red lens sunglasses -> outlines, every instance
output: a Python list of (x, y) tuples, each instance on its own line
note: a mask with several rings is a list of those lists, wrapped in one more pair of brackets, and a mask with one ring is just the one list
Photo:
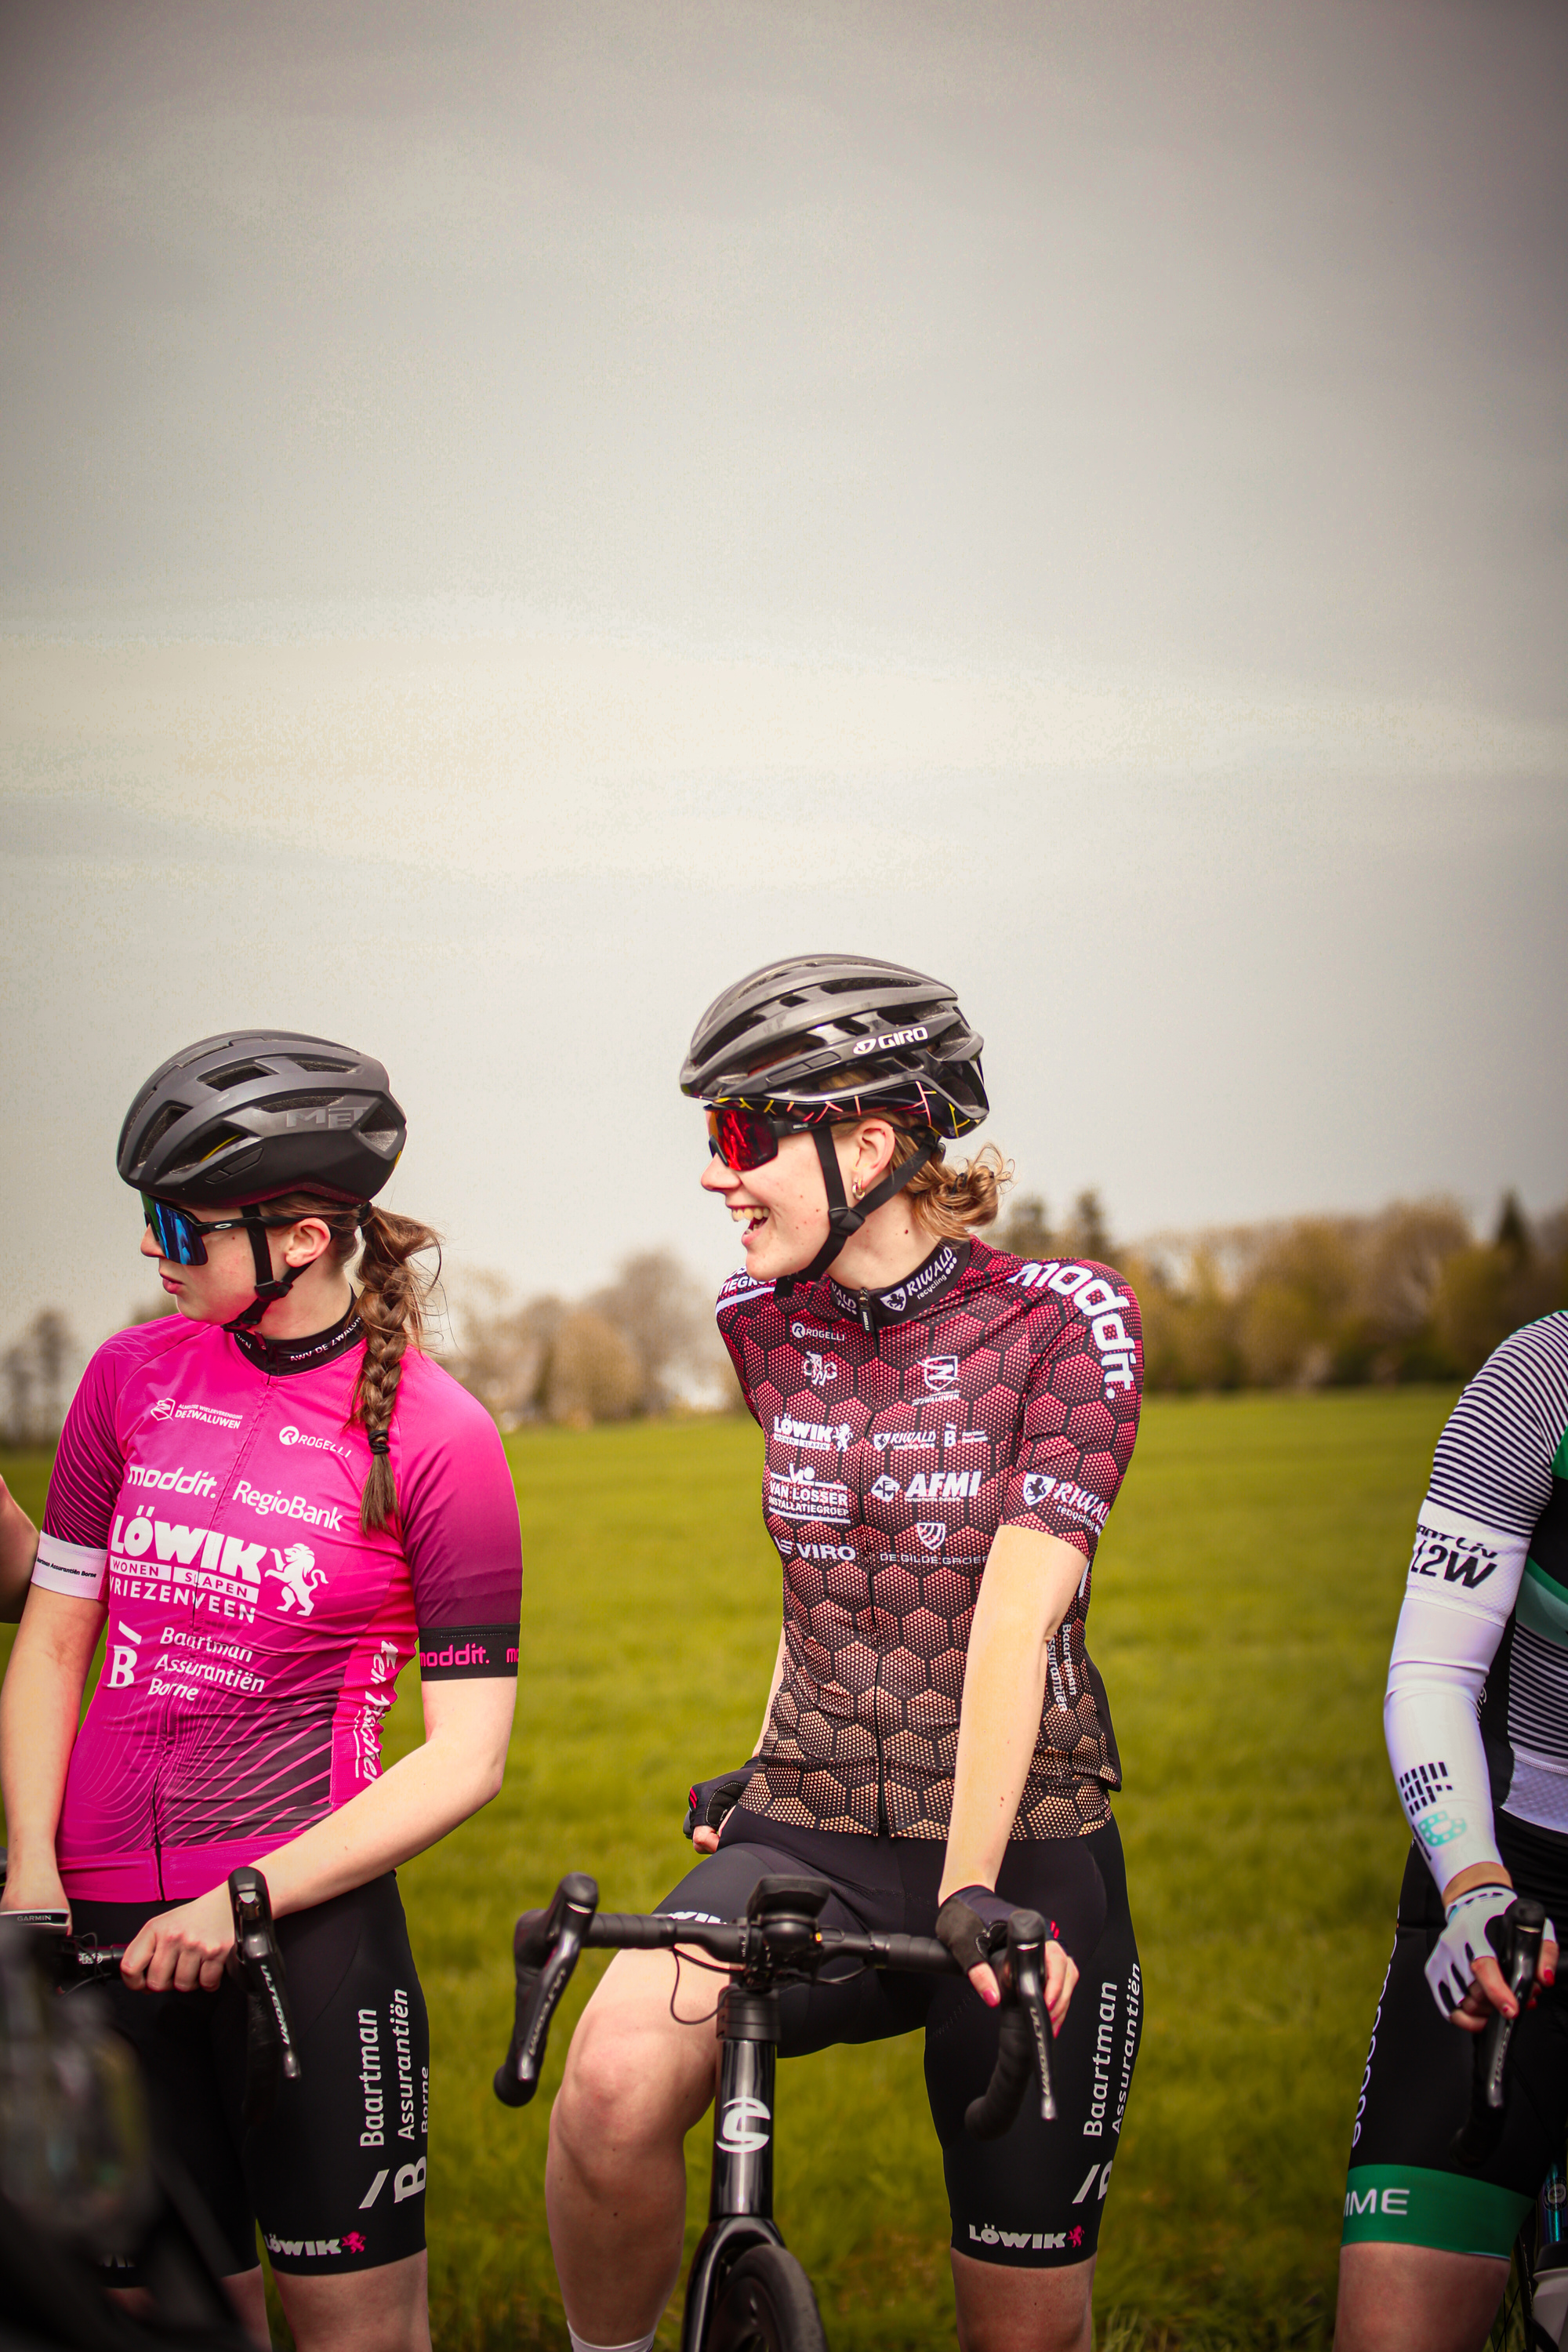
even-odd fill
[(765, 1114), (731, 1102), (710, 1108), (707, 1112), (710, 1152), (721, 1158), (731, 1171), (743, 1172), (765, 1164), (777, 1157), (780, 1135), (805, 1131), (801, 1122), (773, 1119)]

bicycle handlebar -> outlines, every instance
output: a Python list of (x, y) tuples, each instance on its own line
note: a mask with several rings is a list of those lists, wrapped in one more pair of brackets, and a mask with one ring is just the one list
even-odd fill
[(1485, 2162), (1496, 2147), (1503, 2130), (1508, 2095), (1508, 2070), (1513, 2030), (1527, 2006), (1536, 1980), (1546, 1914), (1542, 1905), (1521, 1895), (1501, 1916), (1506, 1945), (1500, 1958), (1507, 1982), (1519, 2005), (1514, 2018), (1495, 2010), (1475, 2042), (1469, 2110), (1465, 2122), (1454, 2137), (1451, 2149), (1456, 2159), (1472, 2170)]
[[(506, 2058), (493, 2078), (495, 2094), (508, 2106), (528, 2105), (539, 2086), (551, 2022), (584, 1948), (650, 1950), (695, 1948), (734, 1969), (757, 1969), (760, 1981), (815, 1974), (831, 1958), (861, 1959), (878, 1967), (935, 1974), (964, 1973), (948, 1948), (935, 1937), (813, 1928), (809, 1942), (787, 1952), (776, 1971), (765, 1921), (721, 1922), (665, 1915), (597, 1913), (597, 1884), (584, 1874), (573, 1873), (561, 1882), (548, 1908), (523, 1913), (516, 1923), (513, 1943), (516, 1990), (513, 2032)], [(996, 1954), (1004, 1994), (998, 2057), (988, 2089), (966, 2110), (966, 2128), (977, 2138), (999, 2137), (1009, 2128), (1022, 2104), (1032, 2071), (1040, 2074), (1042, 2119), (1057, 2120), (1050, 2053), (1051, 2029), (1043, 1996), (1044, 1922), (1037, 1914), (1020, 1911), (1006, 1923), (1006, 1954)]]

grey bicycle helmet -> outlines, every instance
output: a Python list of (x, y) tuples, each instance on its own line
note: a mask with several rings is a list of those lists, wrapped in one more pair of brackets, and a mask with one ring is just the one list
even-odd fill
[(140, 1090), (122, 1126), (116, 1159), (121, 1178), (137, 1190), (188, 1206), (247, 1205), (302, 1188), (343, 1204), (368, 1202), (392, 1174), (405, 1139), (406, 1123), (381, 1062), (331, 1041), (294, 1033), (258, 1029), (233, 1032), (203, 1040), (164, 1061)]
[[(761, 968), (718, 996), (699, 1022), (679, 1077), (683, 1092), (714, 1107), (729, 1102), (763, 1114), (782, 1128), (806, 1129), (814, 1137), (828, 1200), (829, 1238), (808, 1267), (775, 1286), (782, 1294), (825, 1273), (868, 1215), (891, 1199), (942, 1149), (942, 1141), (980, 1123), (989, 1112), (980, 1058), (984, 1040), (968, 1025), (951, 986), (912, 969), (866, 956), (819, 954), (784, 959)], [(917, 1150), (853, 1206), (847, 1199), (829, 1127), (877, 1112), (898, 1113), (921, 1139)]]
[(802, 1125), (861, 1117), (875, 1109), (907, 1111), (913, 1122), (950, 1139), (980, 1123), (989, 1112), (980, 1061), (984, 1039), (971, 1029), (950, 986), (917, 971), (872, 958), (821, 953), (785, 959), (763, 967), (721, 993), (700, 1017), (680, 1075), (681, 1090), (708, 1103), (736, 1099), (754, 1108), (793, 1111)]

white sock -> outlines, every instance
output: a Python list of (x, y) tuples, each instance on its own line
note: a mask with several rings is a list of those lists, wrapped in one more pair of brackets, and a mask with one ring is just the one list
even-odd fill
[(622, 2346), (613, 2347), (595, 2346), (580, 2336), (568, 2321), (568, 2332), (573, 2352), (650, 2352), (655, 2340), (656, 2329)]

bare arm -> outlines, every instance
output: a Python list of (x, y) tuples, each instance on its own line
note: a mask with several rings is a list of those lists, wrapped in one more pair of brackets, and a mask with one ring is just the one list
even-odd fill
[[(753, 1753), (759, 1752), (765, 1736), (773, 1707), (784, 1674), (786, 1651), (785, 1632), (781, 1628), (773, 1668)], [(696, 1852), (706, 1854), (717, 1851), (720, 1831), (705, 1826), (700, 1826), (693, 1831), (692, 1841)]]
[(0, 1622), (17, 1622), (22, 1615), (37, 1549), (37, 1530), (0, 1478)]
[[(427, 1848), (490, 1801), (501, 1786), (516, 1696), (515, 1679), (498, 1677), (425, 1684), (422, 1692), (426, 1739), (365, 1790), (288, 1843), (255, 1857), (268, 1882), (276, 1916), (308, 1908), (366, 1882)], [(234, 1935), (226, 1885), (148, 1922), (127, 1951), (123, 1974), (137, 1990), (210, 1988), (218, 1983)]]
[[(1083, 1555), (1061, 1538), (1038, 1531), (1004, 1526), (994, 1539), (983, 1578), (967, 1649), (952, 1812), (940, 1897), (967, 1886), (994, 1887), (1038, 1736), (1047, 1668), (1048, 1644), (1063, 1621), (1085, 1570)], [(1047, 1948), (1047, 1999), (1058, 2027), (1079, 1971), (1054, 1944)], [(971, 1970), (972, 1979), (989, 2003), (997, 2000), (996, 1981), (989, 1967)]]
[(0, 1780), (4, 1786), (9, 1847), (8, 1875), (0, 1907), (49, 1907), (66, 1905), (56, 1858), (55, 1839), (86, 1678), (107, 1613), (102, 1603), (39, 1588), (32, 1592), (0, 1694)]

